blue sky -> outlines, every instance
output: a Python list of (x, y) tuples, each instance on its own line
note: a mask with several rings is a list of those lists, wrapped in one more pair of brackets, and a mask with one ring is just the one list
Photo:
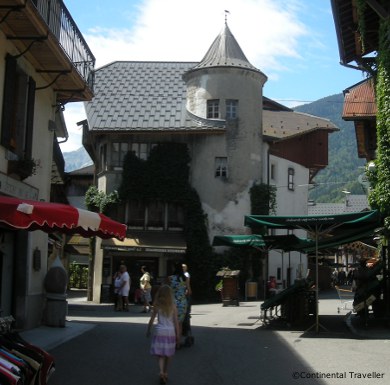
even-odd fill
[[(364, 79), (362, 72), (341, 66), (330, 0), (135, 0), (63, 0), (96, 58), (96, 68), (117, 60), (190, 61), (200, 61), (215, 38), (223, 27), (226, 13), (229, 27), (250, 62), (267, 75), (268, 79), (263, 90), (264, 95), (287, 106), (299, 105), (342, 92), (346, 88)], [(76, 123), (86, 117), (80, 103), (66, 105), (65, 116), (70, 137), (67, 143), (61, 145), (62, 151), (71, 151), (81, 147), (81, 133)]]

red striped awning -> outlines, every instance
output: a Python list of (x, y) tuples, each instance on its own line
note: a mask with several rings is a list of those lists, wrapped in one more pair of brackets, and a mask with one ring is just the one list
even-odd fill
[(126, 225), (113, 220), (102, 214), (81, 209), (65, 204), (27, 200), (10, 197), (0, 196), (0, 227), (14, 229), (27, 230), (31, 231), (36, 230), (41, 230), (49, 233), (54, 232), (60, 232), (68, 234), (79, 234), (84, 237), (88, 237), (97, 236), (103, 239), (116, 238), (123, 240), (126, 236)]

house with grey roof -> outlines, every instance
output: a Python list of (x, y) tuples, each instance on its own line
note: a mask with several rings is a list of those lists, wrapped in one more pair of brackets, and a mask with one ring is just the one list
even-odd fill
[[(307, 185), (319, 170), (327, 165), (328, 135), (337, 129), (330, 121), (305, 114), (299, 114), (263, 96), (263, 87), (267, 79), (266, 75), (249, 62), (226, 23), (200, 62), (165, 62), (117, 61), (102, 67), (95, 72), (95, 96), (92, 101), (85, 103), (87, 118), (83, 128), (83, 143), (95, 164), (97, 187), (108, 193), (121, 188), (125, 158), (129, 152), (141, 160), (147, 160), (150, 153), (156, 146), (169, 143), (184, 144), (189, 153), (189, 169), (188, 182), (196, 191), (207, 219), (207, 228), (209, 239), (222, 234), (242, 234), (250, 231), (243, 224), (245, 215), (251, 212), (250, 189), (257, 184), (274, 185), (277, 191), (278, 213), (307, 214), (307, 189), (298, 189), (298, 184)], [(125, 261), (131, 273), (137, 274), (138, 265), (148, 264), (155, 276), (165, 276), (171, 264), (186, 254), (186, 240), (183, 232), (185, 216), (180, 206), (168, 201), (148, 202), (138, 198), (137, 202), (123, 200), (114, 218), (128, 224), (128, 237), (123, 243), (115, 240), (104, 241), (96, 246), (94, 296), (98, 300), (101, 285), (110, 283), (111, 271), (120, 261)], [(264, 280), (270, 272), (264, 271)], [(291, 273), (291, 279), (295, 279), (295, 273)], [(290, 266), (291, 272), (298, 270)]]

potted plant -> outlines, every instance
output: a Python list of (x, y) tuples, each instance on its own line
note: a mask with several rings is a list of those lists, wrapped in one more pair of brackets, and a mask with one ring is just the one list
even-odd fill
[(8, 174), (15, 174), (17, 175), (23, 180), (30, 176), (35, 175), (37, 170), (38, 165), (36, 161), (32, 158), (21, 158), (23, 159), (13, 160), (9, 160), (8, 163)]

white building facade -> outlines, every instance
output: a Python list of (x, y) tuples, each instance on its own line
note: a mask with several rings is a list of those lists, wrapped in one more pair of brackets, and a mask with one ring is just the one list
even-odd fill
[[(198, 192), (203, 210), (207, 217), (208, 235), (211, 243), (215, 235), (243, 234), (251, 232), (244, 225), (244, 216), (251, 212), (250, 190), (255, 184), (287, 185), (289, 169), (294, 169), (293, 189), (277, 188), (278, 213), (285, 211), (302, 215), (307, 213), (307, 187), (303, 192), (295, 187), (297, 183), (307, 185), (319, 166), (307, 159), (308, 153), (303, 160), (284, 148), (284, 143), (300, 142), (301, 138), (321, 132), (322, 145), (327, 146), (327, 134), (336, 129), (329, 121), (300, 114), (267, 99), (267, 106), (264, 106), (263, 87), (268, 78), (248, 61), (226, 24), (211, 46), (201, 62), (114, 62), (97, 70), (95, 74), (95, 98), (86, 104), (87, 120), (84, 124), (84, 145), (96, 164), (97, 187), (108, 194), (120, 187), (124, 158), (130, 150), (138, 159), (147, 160), (152, 147), (161, 143), (183, 143), (189, 151), (189, 183)], [(116, 219), (129, 225), (128, 238), (125, 242), (99, 242), (96, 248), (94, 294), (94, 301), (100, 301), (102, 285), (110, 284), (112, 271), (119, 262), (125, 261), (131, 274), (137, 275), (139, 265), (147, 263), (156, 277), (167, 275), (170, 262), (181, 258), (186, 253), (186, 244), (181, 231), (180, 214), (168, 204), (161, 202), (144, 207), (140, 203), (136, 208), (129, 201)], [(288, 125), (279, 127), (273, 122), (281, 114)], [(177, 225), (170, 229), (170, 212), (178, 218)], [(278, 179), (270, 179), (271, 168), (277, 169)], [(290, 266), (294, 271), (299, 268), (294, 256), (294, 264)], [(304, 151), (303, 141), (297, 148)], [(138, 216), (138, 223), (133, 219)]]

